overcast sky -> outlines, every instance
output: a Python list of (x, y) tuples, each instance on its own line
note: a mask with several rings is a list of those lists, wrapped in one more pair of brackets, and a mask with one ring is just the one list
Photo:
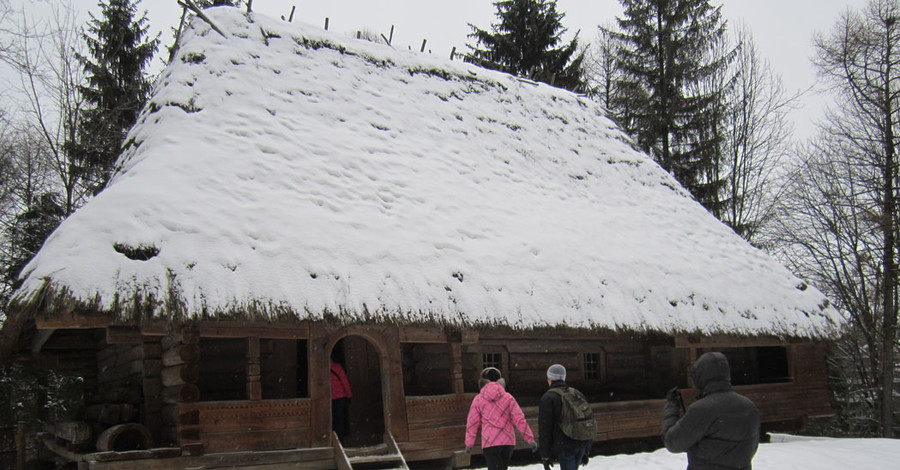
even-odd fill
[[(329, 31), (352, 33), (360, 28), (388, 36), (394, 26), (393, 44), (396, 48), (420, 49), (423, 39), (427, 40), (426, 49), (435, 54), (449, 57), (451, 49), (465, 50), (470, 23), (486, 29), (494, 22), (496, 9), (491, 0), (253, 0), (254, 11), (276, 17), (289, 17), (292, 7), (296, 7), (292, 20), (324, 27), (325, 18), (329, 18)], [(745, 23), (752, 31), (760, 53), (782, 77), (788, 91), (807, 89), (815, 83), (815, 72), (810, 60), (813, 54), (813, 33), (829, 31), (841, 14), (849, 8), (862, 9), (867, 0), (713, 0), (713, 5), (723, 5), (723, 12), (730, 25)], [(623, 12), (619, 0), (557, 0), (558, 10), (567, 14), (563, 22), (571, 35), (580, 30), (580, 39), (590, 41), (595, 38), (597, 24), (611, 24)], [(175, 0), (142, 0), (139, 8), (147, 10), (152, 29), (161, 32), (164, 45), (171, 44), (171, 27), (177, 24), (182, 11)], [(811, 95), (803, 100), (804, 109), (794, 113), (795, 128), (800, 136), (807, 137), (813, 132), (811, 122), (821, 116), (822, 97)], [(72, 0), (77, 9), (97, 12), (97, 0)], [(11, 0), (15, 3), (55, 2), (64, 0)]]

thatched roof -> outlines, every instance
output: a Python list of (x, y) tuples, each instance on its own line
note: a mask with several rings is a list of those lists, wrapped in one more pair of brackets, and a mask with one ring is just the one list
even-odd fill
[(659, 166), (634, 149), (596, 103), (568, 92), (472, 66), (336, 35), (314, 28), (221, 8), (207, 11), (224, 36), (195, 20), (173, 61), (160, 76), (152, 99), (129, 136), (129, 145), (108, 188), (61, 225), (24, 272), (25, 282), (13, 300), (19, 311), (39, 308), (52, 317), (57, 306), (96, 309), (124, 320), (208, 315), (321, 317), (330, 313), (352, 319), (499, 325), (516, 327), (565, 326), (653, 331), (821, 336), (829, 333), (837, 316), (824, 296), (713, 218)]

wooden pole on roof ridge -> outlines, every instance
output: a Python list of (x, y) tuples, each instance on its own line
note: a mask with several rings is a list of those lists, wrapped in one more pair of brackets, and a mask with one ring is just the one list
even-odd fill
[(192, 0), (178, 0), (178, 3), (183, 6), (186, 6), (196, 13), (199, 17), (205, 21), (217, 32), (224, 37), (227, 38), (227, 35), (213, 22), (210, 19)]
[(292, 22), (293, 15), (295, 10), (296, 6), (292, 6), (291, 13), (289, 14), (289, 18), (286, 19), (283, 14), (282, 16), (281, 14), (281, 19), (284, 21)]
[(387, 45), (392, 46), (392, 40), (394, 29), (394, 25), (392, 25), (389, 37), (386, 37), (383, 33), (379, 35), (386, 43)]
[(179, 25), (175, 34), (175, 42), (173, 46), (170, 50), (169, 62), (173, 61), (174, 55), (178, 48), (187, 12), (188, 7), (185, 5), (183, 5), (183, 9)]
[(423, 41), (421, 47), (420, 52), (424, 52), (427, 39), (423, 39)]

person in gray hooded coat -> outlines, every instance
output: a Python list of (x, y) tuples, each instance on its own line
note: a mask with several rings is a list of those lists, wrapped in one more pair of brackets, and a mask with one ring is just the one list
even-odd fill
[(730, 380), (730, 368), (725, 355), (716, 351), (703, 354), (695, 363), (692, 375), (695, 384), (701, 391), (700, 396), (681, 417), (682, 406), (680, 393), (677, 388), (670, 390), (663, 410), (662, 435), (665, 446), (672, 453), (687, 452), (689, 470), (751, 470), (751, 463), (759, 444), (760, 419), (757, 407), (751, 400), (733, 391)]

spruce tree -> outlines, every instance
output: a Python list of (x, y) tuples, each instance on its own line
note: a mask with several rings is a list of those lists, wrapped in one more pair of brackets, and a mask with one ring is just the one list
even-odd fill
[(476, 45), (467, 45), (470, 51), (465, 60), (481, 66), (532, 79), (577, 92), (586, 91), (586, 83), (583, 70), (584, 52), (578, 52), (578, 34), (567, 44), (561, 46), (562, 36), (566, 31), (561, 22), (565, 15), (556, 11), (556, 0), (501, 0), (494, 3), (499, 22), (491, 26), (491, 32), (469, 24), (473, 32), (468, 36), (476, 40)]
[(611, 110), (617, 123), (634, 138), (639, 148), (649, 154), (715, 215), (719, 210), (719, 193), (724, 183), (718, 173), (719, 144), (718, 121), (724, 113), (722, 109), (726, 92), (720, 85), (727, 84), (720, 76), (732, 54), (721, 47), (725, 40), (726, 24), (721, 15), (721, 7), (712, 7), (707, 0), (621, 0), (625, 15), (618, 19), (618, 30), (614, 33), (621, 46), (617, 63), (621, 78), (617, 86), (619, 92)]
[(100, 0), (101, 18), (92, 15), (83, 37), (90, 57), (78, 56), (86, 75), (87, 85), (78, 88), (89, 107), (83, 111), (81, 128), (76, 142), (69, 142), (70, 148), (86, 181), (90, 184), (93, 191), (98, 192), (106, 183), (121, 150), (126, 133), (136, 121), (140, 111), (148, 98), (151, 81), (144, 71), (156, 52), (159, 37), (149, 40), (146, 12), (139, 18), (135, 17), (139, 0)]

